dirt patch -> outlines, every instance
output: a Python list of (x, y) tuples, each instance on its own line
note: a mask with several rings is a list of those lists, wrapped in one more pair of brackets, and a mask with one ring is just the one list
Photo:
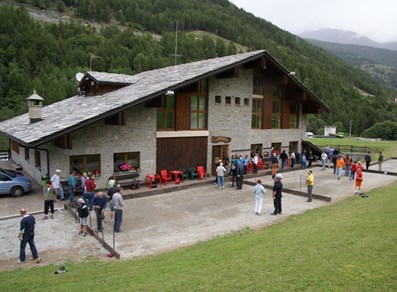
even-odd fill
[(17, 237), (19, 232), (19, 226), (21, 218), (12, 218), (1, 221), (2, 227), (0, 231), (0, 271), (19, 268), (28, 268), (34, 266), (53, 264), (55, 265), (63, 263), (66, 261), (81, 261), (88, 257), (93, 257), (104, 258), (107, 252), (92, 236), (80, 237), (78, 234), (78, 225), (72, 217), (65, 211), (55, 213), (55, 219), (42, 220), (42, 215), (35, 215), (36, 221), (36, 226), (35, 241), (39, 256), (43, 260), (39, 265), (28, 259), (32, 258), (28, 245), (26, 248), (27, 259), (25, 264), (18, 264), (20, 243)]

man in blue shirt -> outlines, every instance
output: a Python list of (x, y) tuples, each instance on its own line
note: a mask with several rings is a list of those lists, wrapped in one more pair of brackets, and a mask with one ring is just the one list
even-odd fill
[(236, 160), (235, 165), (237, 174), (236, 183), (236, 190), (241, 190), (242, 188), (243, 181), (245, 170), (243, 163), (243, 159), (241, 154), (239, 158), (239, 159)]
[(107, 199), (103, 192), (101, 190), (94, 198), (92, 202), (92, 204), (96, 214), (98, 232), (103, 232), (102, 221), (104, 218), (104, 214), (106, 207), (107, 203)]
[(19, 263), (24, 263), (26, 258), (25, 249), (28, 242), (29, 244), (33, 258), (38, 264), (42, 260), (38, 257), (38, 253), (35, 244), (34, 239), (35, 221), (35, 217), (27, 213), (26, 209), (21, 209), (19, 214), (23, 217), (20, 223), (20, 231), (18, 237), (20, 241), (20, 250)]

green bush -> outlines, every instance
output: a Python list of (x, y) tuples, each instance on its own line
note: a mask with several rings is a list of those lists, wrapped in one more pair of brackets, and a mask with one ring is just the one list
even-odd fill
[(371, 138), (380, 138), (384, 140), (397, 140), (397, 123), (395, 122), (386, 121), (386, 122), (377, 123), (363, 132), (361, 135), (362, 137)]

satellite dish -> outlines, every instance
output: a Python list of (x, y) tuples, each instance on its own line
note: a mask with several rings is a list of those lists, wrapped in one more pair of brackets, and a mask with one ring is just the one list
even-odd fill
[(75, 76), (77, 81), (80, 82), (84, 76), (84, 74), (79, 72), (79, 74), (78, 72)]

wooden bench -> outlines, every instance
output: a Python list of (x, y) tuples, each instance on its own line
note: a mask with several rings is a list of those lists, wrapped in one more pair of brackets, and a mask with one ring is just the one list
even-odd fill
[(135, 172), (122, 172), (115, 174), (114, 177), (116, 181), (116, 184), (121, 186), (122, 187), (128, 187), (134, 190), (134, 189), (138, 189), (143, 183), (143, 182), (144, 181), (136, 179), (141, 175), (139, 173)]

